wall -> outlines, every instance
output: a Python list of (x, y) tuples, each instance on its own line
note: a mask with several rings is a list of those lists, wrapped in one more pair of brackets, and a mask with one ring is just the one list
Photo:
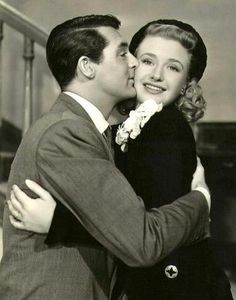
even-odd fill
[[(235, 0), (180, 0), (176, 1), (170, 0), (135, 0), (108, 0), (70, 0), (66, 1), (62, 0), (6, 0), (4, 1), (18, 9), (48, 31), (58, 23), (66, 19), (79, 15), (94, 13), (101, 14), (111, 13), (119, 17), (123, 24), (122, 33), (129, 39), (138, 28), (149, 21), (160, 18), (176, 18), (190, 23), (200, 32), (208, 48), (208, 65), (204, 77), (201, 81), (208, 107), (204, 121), (235, 121), (236, 113), (235, 93), (236, 89), (235, 79), (236, 75), (235, 55), (236, 49), (236, 41), (235, 36), (236, 20), (235, 16), (236, 6)], [(20, 127), (21, 123), (23, 90), (22, 91), (23, 60), (17, 58), (22, 56), (22, 37), (6, 27), (4, 43), (4, 89), (3, 93), (4, 97), (3, 113), (5, 117)], [(38, 68), (34, 75), (34, 80), (36, 87), (34, 94), (35, 106), (34, 113), (35, 119), (50, 106), (59, 90), (56, 83), (52, 80), (45, 61), (44, 49), (39, 46), (36, 50), (38, 54), (35, 61)]]

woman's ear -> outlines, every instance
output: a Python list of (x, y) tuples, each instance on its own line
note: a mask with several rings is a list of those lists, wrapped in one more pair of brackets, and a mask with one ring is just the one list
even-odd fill
[(181, 89), (180, 94), (181, 95), (183, 96), (183, 94), (184, 96), (186, 91), (190, 86), (195, 85), (197, 84), (197, 79), (195, 78), (191, 78), (193, 79), (188, 79), (186, 83), (185, 83)]
[(77, 74), (82, 74), (89, 79), (93, 79), (95, 76), (95, 70), (93, 62), (86, 56), (81, 56), (78, 61), (77, 66)]

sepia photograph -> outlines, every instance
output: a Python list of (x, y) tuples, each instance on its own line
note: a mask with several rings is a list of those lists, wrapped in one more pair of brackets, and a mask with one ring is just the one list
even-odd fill
[(0, 300), (225, 300), (236, 300), (236, 102), (234, 98), (236, 93), (236, 59), (236, 4), (235, 0), (119, 0), (0, 0)]

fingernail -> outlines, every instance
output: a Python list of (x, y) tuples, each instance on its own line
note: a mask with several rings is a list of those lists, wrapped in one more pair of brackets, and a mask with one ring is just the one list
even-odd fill
[(27, 186), (31, 184), (33, 182), (29, 179), (26, 179), (25, 182)]
[(16, 190), (18, 187), (15, 183), (12, 187), (13, 190)]

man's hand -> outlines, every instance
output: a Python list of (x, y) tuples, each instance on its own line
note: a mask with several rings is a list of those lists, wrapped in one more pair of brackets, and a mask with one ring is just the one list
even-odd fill
[(35, 182), (30, 180), (25, 180), (26, 184), (33, 192), (39, 196), (39, 198), (33, 199), (28, 196), (16, 185), (13, 186), (10, 197), (10, 200), (7, 201), (8, 205), (11, 215), (9, 216), (11, 224), (18, 229), (32, 231), (38, 233), (48, 233), (52, 220), (54, 212), (56, 206), (56, 202), (48, 192)]
[(209, 209), (210, 211), (211, 203), (210, 192), (205, 180), (205, 174), (204, 169), (202, 165), (199, 157), (197, 157), (197, 166), (194, 174), (193, 175), (193, 179), (191, 185), (191, 189), (201, 191), (204, 195), (207, 201)]

